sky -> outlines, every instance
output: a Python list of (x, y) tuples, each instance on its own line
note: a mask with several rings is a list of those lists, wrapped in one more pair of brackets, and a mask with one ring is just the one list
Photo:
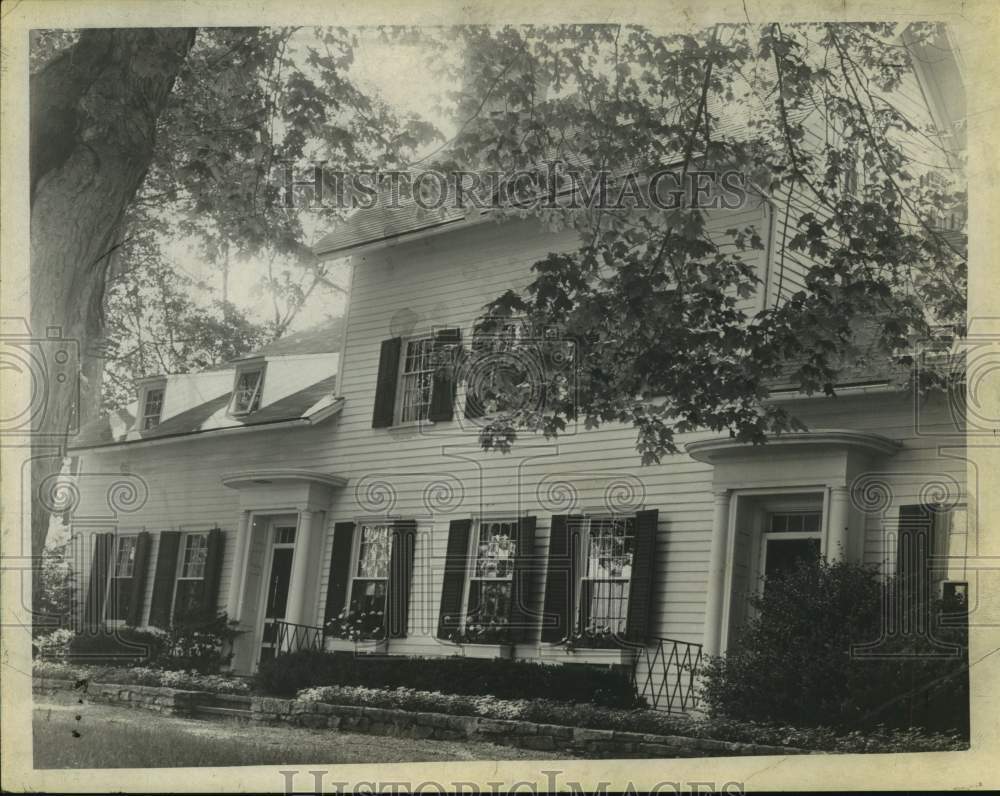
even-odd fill
[[(452, 90), (450, 86), (442, 85), (426, 63), (427, 53), (416, 45), (391, 44), (381, 41), (375, 31), (359, 33), (359, 43), (351, 70), (352, 78), (366, 91), (381, 96), (385, 102), (402, 114), (415, 113), (432, 122), (447, 136), (454, 135), (458, 126), (447, 114), (436, 112), (435, 106), (442, 91)], [(266, 263), (262, 260), (239, 263), (229, 280), (229, 300), (245, 311), (255, 321), (269, 320), (273, 314), (270, 297), (259, 289), (259, 282), (267, 273)], [(213, 289), (193, 289), (192, 294), (196, 301), (207, 305), (221, 297), (222, 278), (217, 266), (205, 262), (194, 245), (183, 239), (167, 242), (165, 253), (176, 269)], [(332, 316), (341, 316), (347, 308), (345, 294), (331, 289), (319, 288), (300, 311), (289, 332), (310, 327)], [(348, 276), (347, 261), (342, 261), (331, 270), (331, 278), (335, 283), (346, 285)], [(330, 228), (322, 226), (311, 230), (311, 243), (328, 233)], [(420, 157), (441, 144), (429, 144)]]

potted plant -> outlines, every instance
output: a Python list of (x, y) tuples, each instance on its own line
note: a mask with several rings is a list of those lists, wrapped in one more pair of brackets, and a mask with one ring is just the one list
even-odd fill
[(543, 658), (553, 659), (556, 655), (569, 656), (570, 661), (574, 662), (607, 665), (633, 665), (640, 647), (627, 641), (620, 633), (609, 625), (601, 625), (593, 622), (565, 637), (548, 649), (543, 649)]
[[(513, 650), (513, 644), (510, 633), (509, 622), (501, 618), (482, 619), (471, 615), (459, 629), (449, 634), (448, 640), (460, 646), (463, 657), (488, 658), (511, 658)], [(445, 617), (445, 622), (449, 622), (451, 617)]]
[(376, 610), (362, 610), (355, 606), (349, 612), (346, 608), (336, 617), (328, 622), (324, 629), (324, 648), (328, 651), (345, 651), (359, 653), (377, 653), (386, 652), (388, 643), (385, 635), (384, 612)]

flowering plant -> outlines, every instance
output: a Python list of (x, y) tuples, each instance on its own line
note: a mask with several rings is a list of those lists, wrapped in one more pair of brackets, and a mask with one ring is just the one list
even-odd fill
[(378, 610), (361, 610), (354, 606), (350, 611), (346, 609), (342, 610), (339, 615), (326, 623), (324, 630), (324, 635), (356, 642), (361, 641), (385, 639), (384, 611)]
[(586, 628), (580, 629), (568, 636), (563, 638), (560, 642), (566, 649), (568, 653), (576, 649), (617, 649), (624, 646), (624, 639), (621, 632), (607, 624), (601, 625), (590, 623)]
[[(469, 616), (463, 626), (448, 635), (448, 640), (460, 644), (510, 644), (511, 640), (509, 621), (503, 617), (478, 618), (475, 616)], [(451, 621), (451, 617), (444, 617), (446, 625)]]

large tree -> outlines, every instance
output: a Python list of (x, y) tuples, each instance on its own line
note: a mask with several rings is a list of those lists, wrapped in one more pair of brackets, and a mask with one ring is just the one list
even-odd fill
[[(573, 420), (591, 427), (610, 421), (634, 425), (641, 459), (648, 464), (678, 450), (677, 433), (710, 428), (753, 443), (802, 424), (780, 404), (767, 399), (776, 381), (833, 396), (840, 371), (860, 363), (910, 378), (915, 350), (940, 353), (965, 329), (967, 270), (962, 223), (943, 229), (942, 217), (964, 218), (965, 189), (956, 131), (938, 130), (903, 97), (920, 93), (911, 73), (921, 47), (939, 62), (948, 45), (941, 26), (880, 23), (774, 25), (718, 25), (688, 34), (666, 34), (639, 27), (612, 25), (460, 30), (468, 53), (463, 71), (474, 76), (461, 103), (467, 120), (440, 164), (523, 173), (506, 198), (547, 196), (552, 161), (569, 163), (582, 187), (610, 173), (609, 204), (579, 207), (551, 202), (502, 202), (491, 211), (499, 218), (535, 214), (550, 226), (576, 228), (581, 245), (572, 251), (554, 252), (534, 264), (531, 284), (491, 301), (477, 330), (483, 341), (465, 362), (465, 373), (479, 375), (475, 360), (499, 353), (525, 359), (501, 380), (485, 377), (484, 391), (500, 410), (481, 432), (483, 447), (507, 451), (524, 428), (556, 436)], [(686, 176), (738, 173), (772, 206), (772, 264), (779, 293), (751, 310), (745, 300), (763, 288), (752, 257), (768, 237), (765, 223), (712, 232), (708, 223), (714, 211), (696, 202)], [(670, 209), (615, 202), (667, 167), (677, 176), (683, 199)], [(497, 330), (516, 317), (532, 339), (515, 342)]]
[[(67, 432), (99, 412), (106, 331), (105, 301), (109, 282), (126, 283), (147, 251), (140, 245), (150, 223), (168, 223), (175, 234), (199, 238), (206, 256), (227, 271), (241, 258), (257, 256), (290, 258), (312, 275), (302, 293), (328, 276), (309, 250), (303, 215), (282, 202), (283, 182), (275, 176), (287, 161), (299, 168), (310, 158), (325, 159), (331, 168), (347, 169), (398, 162), (433, 129), (412, 119), (399, 120), (388, 106), (355, 87), (349, 76), (357, 37), (345, 29), (289, 28), (237, 28), (89, 29), (81, 32), (42, 31), (33, 36), (31, 86), (31, 325), (36, 334), (56, 325), (81, 347), (80, 390), (54, 388), (45, 412), (35, 416), (32, 541), (34, 550), (42, 549), (49, 521), (36, 492), (43, 479), (58, 466)], [(297, 282), (278, 278), (273, 286), (295, 309)], [(288, 313), (279, 313), (276, 324), (288, 326)]]

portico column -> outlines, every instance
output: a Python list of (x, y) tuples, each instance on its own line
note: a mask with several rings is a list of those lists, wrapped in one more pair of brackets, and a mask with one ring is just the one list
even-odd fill
[(714, 491), (714, 507), (712, 539), (709, 564), (705, 623), (703, 641), (703, 653), (717, 656), (721, 647), (723, 606), (725, 597), (725, 585), (726, 557), (728, 545), (729, 515), (731, 496), (728, 490)]
[(847, 560), (849, 551), (849, 502), (848, 489), (843, 486), (835, 486), (830, 488), (829, 504), (829, 512), (828, 541), (826, 553), (827, 560), (831, 562)]
[(244, 580), (246, 557), (250, 541), (251, 530), (249, 526), (250, 511), (241, 511), (234, 549), (234, 553), (226, 602), (226, 612), (230, 620), (239, 619), (238, 615), (240, 596)]
[(289, 593), (285, 616), (286, 621), (297, 624), (302, 624), (305, 617), (306, 594), (310, 560), (313, 519), (313, 511), (300, 511), (296, 534), (291, 576), (289, 586)]

